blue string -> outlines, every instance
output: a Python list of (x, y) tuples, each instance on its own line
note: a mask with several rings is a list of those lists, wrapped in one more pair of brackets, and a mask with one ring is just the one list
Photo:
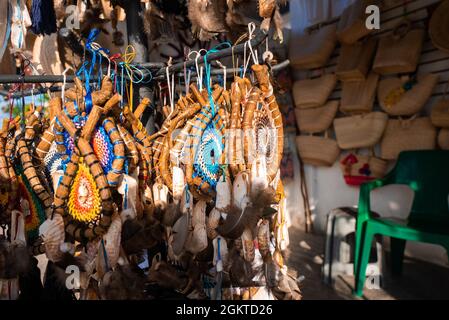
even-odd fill
[(124, 205), (124, 209), (127, 209), (128, 207), (128, 183), (126, 183), (125, 186), (125, 190)]
[[(86, 40), (86, 50), (90, 52), (92, 56), (91, 62), (85, 61), (77, 73), (77, 77), (84, 72), (84, 77), (86, 93), (85, 100), (86, 112), (89, 114), (93, 106), (91, 94), (90, 79), (95, 67), (96, 63), (96, 59), (97, 55), (100, 55), (100, 64), (101, 62), (101, 55), (98, 51), (108, 52), (108, 50), (103, 48), (97, 49), (92, 48), (92, 44), (100, 33), (100, 29), (92, 29), (89, 34)], [(100, 67), (101, 70), (101, 64)]]
[(206, 74), (206, 80), (205, 78), (206, 83), (206, 87), (208, 92), (210, 107), (212, 112), (212, 116), (214, 116), (216, 111), (215, 112), (215, 107), (214, 102), (212, 96), (212, 91), (210, 83), (211, 70), (211, 66), (207, 59), (209, 54), (212, 53), (218, 52), (223, 46), (231, 48), (231, 44), (228, 42), (223, 42), (208, 51), (207, 52), (204, 56), (204, 62)]

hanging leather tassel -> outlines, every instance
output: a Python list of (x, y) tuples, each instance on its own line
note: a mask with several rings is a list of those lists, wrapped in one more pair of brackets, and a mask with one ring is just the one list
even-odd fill
[(49, 35), (57, 31), (56, 17), (53, 0), (33, 0), (32, 5), (31, 14), (32, 26), (31, 28), (33, 32), (38, 35), (42, 35), (46, 34)]

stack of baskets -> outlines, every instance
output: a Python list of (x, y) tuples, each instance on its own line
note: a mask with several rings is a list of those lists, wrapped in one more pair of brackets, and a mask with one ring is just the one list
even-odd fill
[[(430, 118), (420, 114), (434, 92), (439, 80), (438, 74), (416, 74), (425, 35), (425, 29), (405, 18), (390, 32), (378, 38), (371, 36), (372, 30), (368, 30), (365, 25), (366, 15), (363, 9), (373, 1), (358, 0), (344, 11), (335, 29), (335, 35), (341, 45), (340, 53), (334, 75), (328, 72), (323, 76), (297, 81), (293, 87), (296, 109), (296, 118), (301, 135), (297, 137), (297, 149), (306, 164), (318, 166), (332, 166), (342, 150), (346, 150), (341, 157), (340, 163), (346, 182), (352, 186), (377, 178), (383, 177), (387, 169), (387, 161), (396, 159), (401, 151), (412, 150), (435, 149), (437, 140), (440, 148), (449, 148), (449, 101), (444, 98), (433, 107)], [(326, 63), (317, 58), (321, 62), (310, 66), (302, 64), (298, 69), (307, 71), (308, 75), (315, 74), (319, 70), (326, 70)], [(444, 0), (431, 19), (437, 21), (449, 2)], [(320, 44), (316, 41), (313, 45), (315, 52), (324, 52), (329, 42)], [(341, 100), (327, 100), (332, 97), (334, 88), (341, 88)], [(335, 141), (331, 137), (331, 129), (332, 123), (335, 133)], [(442, 37), (434, 36), (436, 42), (443, 43)], [(441, 128), (437, 139), (436, 126)], [(327, 33), (334, 29), (328, 26)], [(324, 33), (321, 27), (317, 34)], [(324, 136), (313, 135), (325, 132)], [(341, 86), (336, 84), (337, 79), (341, 82)], [(433, 32), (439, 34), (435, 26)], [(293, 55), (293, 61), (299, 55)]]

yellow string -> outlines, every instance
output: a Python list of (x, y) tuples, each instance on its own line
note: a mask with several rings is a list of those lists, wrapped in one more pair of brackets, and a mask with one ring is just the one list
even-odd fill
[(128, 45), (125, 50), (125, 52), (122, 56), (124, 66), (127, 74), (130, 80), (129, 87), (129, 92), (127, 88), (128, 101), (131, 112), (133, 111), (133, 70), (130, 66), (130, 65), (135, 58), (136, 56), (135, 48), (131, 45)]

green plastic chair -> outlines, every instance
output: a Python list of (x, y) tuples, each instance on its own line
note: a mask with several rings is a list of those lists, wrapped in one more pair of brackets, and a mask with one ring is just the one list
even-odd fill
[[(376, 180), (363, 184), (360, 189), (358, 212), (356, 225), (355, 258), (354, 262), (355, 286), (354, 295), (362, 296), (366, 273), (366, 269), (369, 257), (373, 236), (379, 234), (391, 237), (391, 249), (392, 275), (398, 275), (402, 274), (402, 264), (406, 240), (417, 241), (442, 245), (449, 252), (449, 206), (448, 202), (449, 188), (449, 151), (436, 150), (432, 151), (409, 151), (400, 153), (395, 167), (385, 178)], [(376, 218), (372, 216), (370, 208), (370, 194), (372, 190), (391, 184), (407, 185), (415, 192), (412, 207), (407, 220), (403, 220), (387, 218)]]

